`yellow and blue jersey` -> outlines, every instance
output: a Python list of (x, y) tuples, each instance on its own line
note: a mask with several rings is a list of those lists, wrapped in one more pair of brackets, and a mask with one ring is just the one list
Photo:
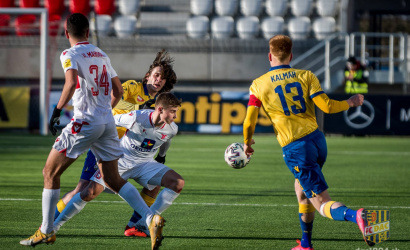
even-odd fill
[[(294, 141), (307, 135), (318, 129), (315, 114), (315, 104), (326, 113), (333, 113), (348, 109), (347, 101), (340, 102), (329, 99), (322, 89), (318, 79), (311, 71), (291, 68), (289, 65), (281, 65), (272, 68), (265, 74), (254, 80), (250, 88), (250, 98), (248, 106), (262, 107), (272, 122), (279, 144), (283, 147)], [(255, 115), (250, 119), (257, 119)], [(248, 133), (244, 129), (244, 134)]]

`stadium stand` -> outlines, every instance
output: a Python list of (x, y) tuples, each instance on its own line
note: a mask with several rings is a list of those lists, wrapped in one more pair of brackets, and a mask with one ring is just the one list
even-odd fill
[(141, 1), (139, 0), (118, 0), (118, 11), (123, 15), (135, 15), (139, 12)]
[(317, 13), (321, 16), (330, 16), (334, 17), (338, 8), (338, 0), (317, 0), (316, 5)]
[(5, 14), (1, 14), (0, 17), (0, 36), (4, 36), (9, 35), (10, 31), (9, 33), (10, 18), (11, 19), (10, 15)]
[(114, 1), (115, 0), (95, 0), (94, 5), (94, 9), (96, 14), (99, 15), (112, 15), (115, 10)]
[(81, 13), (87, 16), (89, 16), (88, 15), (90, 11), (90, 1), (88, 0), (70, 0), (69, 5), (69, 9), (71, 13)]
[(311, 22), (309, 18), (305, 16), (297, 16), (299, 17), (294, 17), (289, 20), (288, 25), (288, 30), (290, 35), (293, 39), (298, 40), (306, 39), (309, 35), (311, 27)]
[(38, 28), (39, 26), (37, 22), (37, 17), (34, 15), (19, 15), (15, 20), (15, 28), (17, 36), (30, 36), (39, 34), (39, 32)]
[(270, 16), (282, 16), (282, 17), (286, 14), (288, 6), (288, 1), (286, 0), (266, 0), (265, 5), (266, 13)]
[(243, 15), (248, 16), (258, 16), (261, 14), (262, 8), (262, 0), (240, 0), (240, 10)]
[(283, 33), (284, 27), (284, 20), (282, 17), (278, 16), (273, 16), (275, 17), (267, 17), (262, 20), (261, 27), (262, 32), (263, 36), (265, 39), (269, 39), (274, 36), (274, 35)]
[(202, 16), (208, 16), (212, 13), (213, 9), (213, 0), (191, 0), (190, 3), (190, 11), (193, 15)]
[(98, 36), (107, 36), (109, 35), (111, 31), (112, 17), (109, 15), (96, 15), (95, 20), (93, 19), (90, 20), (90, 30), (93, 32), (97, 31)]
[[(50, 17), (52, 15), (56, 15), (60, 16), (60, 20), (66, 8), (65, 9), (64, 0), (45, 0), (44, 3), (45, 7), (48, 9)], [(52, 19), (55, 20), (55, 18)]]
[(246, 16), (244, 17), (240, 17), (236, 22), (236, 30), (240, 39), (252, 39), (259, 35), (259, 18), (255, 16)]
[(234, 19), (230, 16), (217, 16), (219, 17), (214, 17), (211, 22), (211, 24), (212, 36), (217, 39), (226, 39), (230, 38), (233, 34), (234, 30)]
[(291, 0), (290, 5), (292, 14), (296, 16), (308, 16), (311, 14), (312, 10), (312, 0)]
[(313, 29), (315, 37), (319, 40), (321, 40), (325, 39), (331, 35), (336, 31), (336, 22), (334, 18), (329, 16), (325, 17), (320, 17), (314, 20), (313, 23)]
[(188, 37), (196, 39), (206, 38), (208, 34), (209, 30), (209, 18), (206, 16), (192, 16), (187, 22), (187, 31)]
[(114, 22), (114, 29), (117, 36), (117, 37), (122, 38), (128, 38), (133, 37), (136, 29), (137, 18), (133, 15), (123, 15), (117, 17)]
[(36, 8), (40, 7), (40, 1), (38, 0), (20, 0), (19, 2), (19, 6), (22, 8)]
[(217, 15), (222, 16), (235, 16), (237, 12), (238, 6), (238, 0), (215, 0), (215, 11)]

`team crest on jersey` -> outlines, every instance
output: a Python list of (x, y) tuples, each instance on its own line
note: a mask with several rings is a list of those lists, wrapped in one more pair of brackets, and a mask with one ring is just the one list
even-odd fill
[(71, 61), (69, 58), (65, 60), (63, 65), (64, 69), (69, 68), (67, 67), (71, 67)]
[(152, 149), (154, 146), (156, 142), (155, 140), (145, 138), (143, 142), (141, 144), (141, 148), (148, 149)]
[(140, 102), (144, 102), (144, 99), (140, 96), (138, 94), (137, 99), (137, 101)]

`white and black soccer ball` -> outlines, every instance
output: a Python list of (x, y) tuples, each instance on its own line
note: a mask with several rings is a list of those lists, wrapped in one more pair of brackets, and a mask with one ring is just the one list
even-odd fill
[(225, 162), (231, 167), (236, 169), (240, 169), (244, 167), (250, 162), (251, 156), (247, 156), (244, 151), (243, 143), (233, 143), (227, 147), (225, 151)]

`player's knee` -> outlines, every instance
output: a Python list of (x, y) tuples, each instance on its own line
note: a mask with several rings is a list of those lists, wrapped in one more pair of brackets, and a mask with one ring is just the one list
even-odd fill
[(180, 193), (184, 187), (185, 182), (184, 179), (180, 178), (176, 179), (172, 182), (172, 184), (170, 188), (171, 189), (177, 193)]

